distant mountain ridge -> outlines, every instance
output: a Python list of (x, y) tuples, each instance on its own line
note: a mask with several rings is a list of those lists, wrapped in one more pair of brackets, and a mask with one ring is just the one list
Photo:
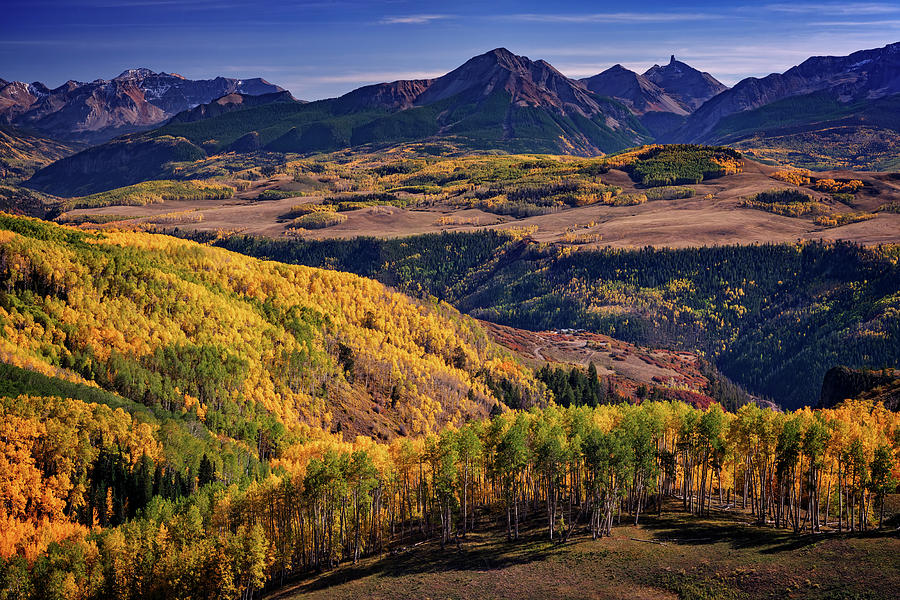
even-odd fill
[(170, 119), (167, 123), (183, 123), (194, 122), (213, 117), (229, 112), (277, 102), (296, 103), (305, 103), (295, 99), (287, 90), (257, 95), (252, 95), (235, 92), (224, 95), (212, 101), (180, 112)]
[(673, 54), (666, 66), (655, 65), (643, 74), (639, 74), (618, 64), (594, 76), (579, 81), (592, 92), (621, 100), (638, 116), (643, 124), (655, 137), (659, 137), (683, 125), (685, 118), (706, 101), (728, 88), (710, 75), (675, 59)]
[(609, 96), (622, 100), (638, 115), (653, 111), (668, 112), (680, 115), (687, 115), (689, 111), (663, 89), (645, 77), (618, 64), (594, 76), (580, 80), (589, 90), (602, 95)]
[(179, 75), (141, 68), (127, 70), (111, 80), (99, 79), (88, 83), (71, 80), (52, 90), (40, 82), (29, 83), (0, 81), (0, 124), (14, 125), (62, 140), (98, 143), (119, 135), (147, 129), (159, 125), (178, 113), (229, 94), (258, 95), (285, 91), (261, 78), (241, 79), (218, 77), (206, 80), (189, 80)]
[(242, 105), (208, 106), (198, 110), (210, 118), (195, 119), (185, 112), (155, 130), (125, 137), (87, 150), (49, 166), (30, 180), (35, 187), (63, 195), (90, 193), (149, 179), (170, 176), (168, 163), (178, 160), (193, 160), (222, 151), (250, 152), (258, 150), (300, 154), (371, 144), (385, 144), (434, 139), (451, 140), (467, 148), (590, 155), (619, 150), (649, 141), (652, 137), (627, 106), (617, 100), (595, 94), (576, 81), (568, 78), (543, 60), (535, 61), (499, 48), (470, 59), (446, 75), (434, 79), (399, 81), (362, 87), (340, 97), (308, 103), (256, 100), (262, 104), (246, 108)]
[[(501, 47), (474, 57), (443, 76), (432, 79), (404, 80), (361, 87), (337, 98), (301, 104), (287, 96), (269, 93), (252, 100), (244, 93), (230, 92), (175, 116), (157, 129), (124, 137), (61, 160), (42, 169), (29, 182), (35, 188), (59, 195), (88, 194), (145, 180), (173, 176), (172, 164), (229, 151), (244, 153), (259, 151), (304, 154), (364, 146), (383, 146), (405, 142), (446, 141), (468, 150), (598, 155), (653, 141), (664, 143), (749, 144), (748, 149), (784, 151), (790, 163), (811, 157), (826, 164), (842, 152), (852, 158), (838, 165), (865, 169), (874, 155), (900, 166), (895, 148), (900, 148), (900, 47), (899, 43), (840, 57), (813, 57), (782, 74), (746, 79), (729, 89), (710, 75), (671, 57), (666, 66), (655, 65), (641, 75), (619, 65), (580, 81), (570, 79), (543, 60), (533, 61)], [(43, 93), (38, 87), (6, 84), (7, 95), (0, 94), (0, 115), (22, 94)], [(123, 80), (153, 80), (158, 75), (140, 71), (123, 74)]]
[[(859, 102), (867, 103), (900, 93), (900, 41), (881, 48), (859, 51), (843, 57), (825, 56), (812, 57), (783, 73), (774, 73), (762, 78), (747, 78), (703, 104), (688, 119), (683, 129), (673, 133), (673, 138), (695, 142), (725, 139), (730, 133), (720, 128), (724, 119), (739, 113), (749, 113), (784, 100), (823, 93), (836, 102), (848, 107)], [(793, 125), (813, 123), (818, 115), (795, 109), (799, 106), (792, 111), (796, 114)], [(793, 119), (789, 116), (780, 119), (782, 126)]]

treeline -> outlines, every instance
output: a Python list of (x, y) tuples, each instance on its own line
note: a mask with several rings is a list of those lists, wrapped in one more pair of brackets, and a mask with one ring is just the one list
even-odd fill
[(508, 412), (418, 439), (399, 438), (390, 443), (324, 441), (299, 446), (279, 463), (277, 474), (243, 487), (209, 483), (187, 498), (171, 500), (154, 497), (136, 519), (118, 527), (73, 532), (32, 563), (17, 554), (3, 558), (0, 589), (23, 598), (71, 597), (86, 598), (249, 598), (266, 584), (278, 586), (290, 578), (431, 539), (445, 546), (461, 542), (471, 530), (500, 529), (510, 541), (518, 539), (523, 525), (543, 527), (549, 540), (564, 541), (576, 536), (603, 538), (622, 522), (638, 524), (646, 513), (659, 515), (665, 507), (700, 516), (721, 509), (747, 511), (759, 524), (799, 532), (830, 530), (858, 532), (882, 526), (886, 495), (896, 490), (900, 433), (898, 415), (870, 403), (849, 401), (835, 409), (782, 413), (749, 404), (732, 414), (715, 405), (702, 411), (680, 403), (647, 402), (640, 405), (619, 404)]
[(433, 295), (478, 318), (533, 330), (582, 328), (645, 345), (661, 345), (703, 350), (723, 373), (751, 392), (792, 407), (816, 404), (824, 372), (836, 364), (877, 368), (900, 364), (900, 322), (892, 316), (899, 306), (895, 291), (900, 289), (900, 267), (892, 248), (865, 248), (846, 243), (773, 244), (708, 248), (571, 251), (543, 246), (502, 233), (492, 231), (418, 236), (394, 240), (278, 241), (241, 235), (219, 239), (214, 244), (257, 257), (360, 273), (416, 295)]
[[(676, 401), (685, 402), (699, 408), (705, 408), (714, 401), (727, 410), (735, 411), (754, 400), (746, 391), (723, 375), (710, 363), (702, 359), (698, 362), (700, 372), (708, 381), (701, 392), (655, 385), (639, 384), (632, 395), (624, 395), (617, 390), (612, 378), (598, 375), (596, 367), (592, 362), (586, 369), (576, 366), (569, 367), (545, 365), (535, 372), (536, 377), (546, 385), (556, 403), (562, 407), (577, 406), (585, 406), (596, 407), (602, 404), (613, 404), (635, 400), (659, 402)], [(507, 403), (507, 406), (515, 407), (518, 405)]]

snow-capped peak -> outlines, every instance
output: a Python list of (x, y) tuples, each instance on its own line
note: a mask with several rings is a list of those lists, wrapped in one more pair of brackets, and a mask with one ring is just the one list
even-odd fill
[(154, 71), (146, 68), (136, 68), (132, 69), (128, 69), (124, 71), (113, 80), (134, 79), (140, 79), (157, 75)]

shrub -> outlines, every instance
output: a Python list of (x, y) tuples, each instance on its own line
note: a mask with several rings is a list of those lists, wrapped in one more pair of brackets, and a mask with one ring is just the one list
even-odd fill
[(695, 193), (694, 189), (689, 187), (675, 186), (667, 186), (647, 190), (645, 194), (648, 200), (661, 200), (684, 199), (692, 197)]
[(814, 220), (814, 224), (828, 228), (837, 227), (863, 221), (869, 220), (876, 217), (875, 213), (855, 212), (850, 213), (834, 213), (818, 216)]
[(264, 191), (257, 195), (255, 199), (258, 201), (268, 201), (294, 197), (298, 196), (298, 193), (294, 191), (290, 191), (274, 189), (270, 189)]
[(321, 229), (341, 224), (347, 220), (346, 215), (328, 211), (319, 211), (300, 216), (293, 220), (292, 225), (295, 227), (307, 229)]
[(817, 190), (829, 193), (845, 193), (854, 194), (865, 184), (860, 180), (837, 180), (828, 178), (817, 180), (812, 187)]
[(318, 212), (333, 212), (337, 209), (333, 205), (308, 202), (306, 203), (292, 205), (290, 211), (283, 216), (283, 218), (294, 218), (308, 214)]
[(825, 204), (816, 200), (809, 194), (800, 190), (788, 189), (777, 189), (758, 193), (741, 202), (740, 207), (757, 209), (784, 216), (795, 217), (820, 215), (829, 213), (832, 209)]
[(647, 194), (641, 193), (631, 193), (627, 194), (620, 194), (603, 203), (610, 206), (630, 206), (643, 204), (647, 202), (648, 198)]
[(203, 218), (203, 214), (192, 210), (165, 213), (147, 218), (144, 222), (153, 224), (166, 225), (197, 223), (202, 222)]
[(812, 174), (810, 171), (803, 169), (790, 169), (788, 170), (782, 170), (774, 172), (771, 176), (775, 179), (800, 186), (808, 185), (811, 181)]
[(803, 191), (785, 188), (787, 189), (774, 189), (758, 193), (748, 198), (749, 201), (754, 202), (770, 204), (777, 203), (784, 203), (807, 202), (813, 201), (813, 197), (809, 194)]

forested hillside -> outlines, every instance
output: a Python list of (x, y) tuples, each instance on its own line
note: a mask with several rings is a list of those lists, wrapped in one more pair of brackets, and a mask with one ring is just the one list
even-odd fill
[(726, 375), (755, 393), (771, 397), (787, 407), (816, 405), (824, 372), (835, 365), (880, 368), (900, 362), (900, 296), (900, 268), (896, 248), (863, 248), (848, 244), (816, 243), (699, 248), (579, 251), (537, 244), (499, 232), (446, 234), (391, 240), (360, 239), (345, 241), (278, 241), (238, 236), (219, 239), (216, 244), (255, 256), (360, 273), (416, 294), (432, 294), (481, 319), (530, 329), (583, 328), (633, 342), (704, 350)]
[(265, 457), (310, 427), (384, 436), (427, 431), (440, 424), (485, 415), (498, 402), (489, 389), (502, 383), (516, 389), (523, 405), (541, 397), (540, 387), (530, 373), (490, 344), (481, 329), (448, 306), (433, 302), (419, 303), (358, 276), (260, 261), (168, 237), (134, 233), (91, 234), (35, 220), (2, 216), (0, 220), (0, 348), (7, 362), (81, 381), (90, 381), (146, 406), (188, 414), (219, 434), (247, 442)]

